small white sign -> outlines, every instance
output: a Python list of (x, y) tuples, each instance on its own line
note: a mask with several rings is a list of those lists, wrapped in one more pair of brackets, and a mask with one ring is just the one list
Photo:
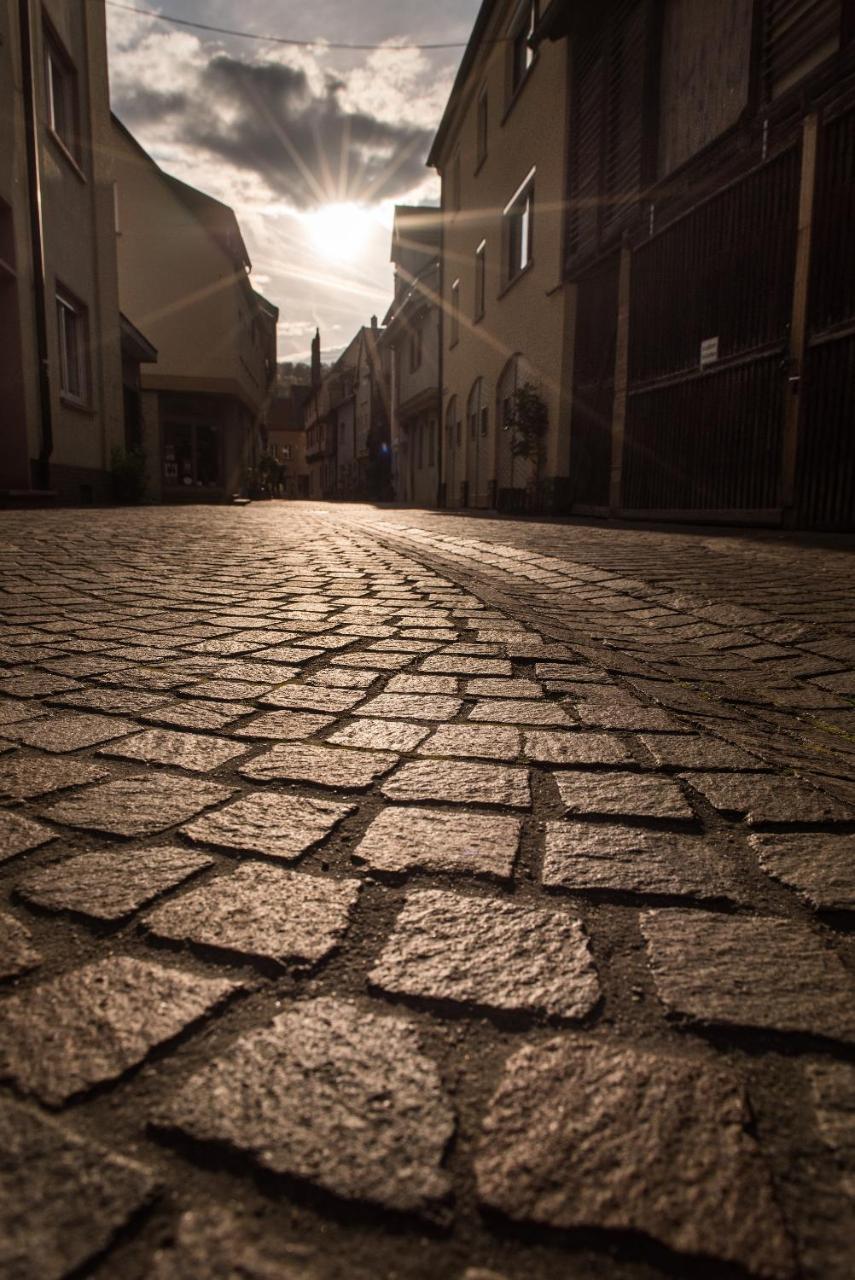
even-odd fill
[(715, 336), (702, 341), (700, 347), (700, 368), (702, 369), (718, 361), (719, 357), (719, 337)]

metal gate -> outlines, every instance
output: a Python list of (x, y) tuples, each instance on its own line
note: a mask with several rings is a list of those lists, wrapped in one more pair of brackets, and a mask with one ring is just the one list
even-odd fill
[(800, 147), (792, 147), (742, 177), (664, 229), (634, 252), (631, 277), (629, 379), (623, 458), (623, 510), (752, 512), (774, 518), (781, 504), (780, 481), (788, 329), (792, 307), (800, 175)]
[(605, 507), (610, 503), (611, 439), (615, 387), (614, 383), (620, 255), (614, 255), (597, 273), (578, 281), (570, 453), (570, 471), (573, 503), (577, 506)]
[(804, 368), (803, 403), (797, 476), (797, 519), (801, 526), (842, 529), (855, 527), (855, 109), (851, 108), (826, 122), (821, 130), (818, 149), (808, 314), (808, 342)]

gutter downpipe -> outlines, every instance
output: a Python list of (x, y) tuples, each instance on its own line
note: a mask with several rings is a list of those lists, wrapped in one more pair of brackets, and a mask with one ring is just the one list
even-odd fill
[(50, 460), (53, 450), (53, 429), (46, 304), (46, 274), (42, 196), (38, 149), (36, 82), (34, 64), (30, 0), (19, 0), (21, 48), (30, 224), (33, 263), (35, 315), (41, 416), (41, 447), (35, 470), (36, 488), (49, 489)]
[(447, 482), (442, 478), (446, 462), (444, 447), (445, 425), (443, 415), (443, 384), (445, 333), (443, 302), (445, 243), (444, 217), (441, 221), (440, 250), (438, 268), (438, 342), (439, 350), (438, 354), (437, 453), (437, 494), (436, 501), (437, 509), (448, 508)]

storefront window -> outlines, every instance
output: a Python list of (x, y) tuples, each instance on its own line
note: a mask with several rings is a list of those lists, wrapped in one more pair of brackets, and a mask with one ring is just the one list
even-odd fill
[(217, 487), (220, 482), (219, 449), (219, 435), (217, 427), (201, 423), (186, 423), (166, 422), (163, 429), (163, 478), (166, 486), (206, 488)]

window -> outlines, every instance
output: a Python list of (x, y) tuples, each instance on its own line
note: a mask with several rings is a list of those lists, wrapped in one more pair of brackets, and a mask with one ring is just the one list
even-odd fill
[(533, 36), (537, 21), (537, 0), (529, 0), (519, 24), (512, 35), (511, 46), (512, 67), (511, 72), (511, 89), (514, 94), (525, 78), (534, 60), (534, 51), (530, 42)]
[(435, 465), (436, 457), (436, 444), (437, 424), (435, 419), (431, 419), (429, 425), (428, 433), (427, 460), (427, 464), (430, 468)]
[(49, 29), (44, 31), (46, 102), (47, 123), (51, 131), (71, 156), (77, 161), (79, 151), (78, 140), (78, 123), (77, 75), (74, 66), (57, 39)]
[(417, 435), (417, 466), (420, 471), (424, 466), (424, 449), (426, 428), (423, 423), (415, 428)]
[(469, 435), (471, 440), (475, 440), (482, 421), (483, 394), (482, 396), (483, 382), (479, 376), (474, 382), (467, 401), (467, 415)]
[(459, 152), (454, 157), (451, 167), (451, 180), (450, 184), (451, 192), (451, 208), (453, 212), (459, 212), (461, 205), (461, 167), (460, 156)]
[(447, 443), (449, 454), (453, 445), (459, 446), (461, 441), (460, 432), (460, 424), (457, 412), (457, 400), (456, 396), (452, 396), (448, 404), (446, 411), (446, 433)]
[(486, 88), (481, 93), (478, 100), (477, 111), (476, 168), (480, 167), (487, 155), (488, 137), (488, 103)]
[(460, 293), (460, 281), (458, 277), (452, 284), (451, 289), (450, 343), (451, 347), (455, 346), (459, 340)]
[(482, 241), (476, 250), (475, 261), (475, 294), (474, 317), (476, 321), (483, 317), (485, 308), (486, 274), (486, 241)]
[(533, 169), (504, 210), (505, 232), (505, 275), (508, 283), (531, 265), (533, 253), (534, 175)]
[(60, 391), (62, 396), (79, 404), (85, 403), (88, 395), (86, 359), (87, 355), (88, 320), (86, 308), (65, 292), (58, 292), (56, 296), (60, 364)]
[(422, 360), (422, 327), (420, 322), (416, 322), (410, 334), (410, 371), (414, 372), (421, 366)]

